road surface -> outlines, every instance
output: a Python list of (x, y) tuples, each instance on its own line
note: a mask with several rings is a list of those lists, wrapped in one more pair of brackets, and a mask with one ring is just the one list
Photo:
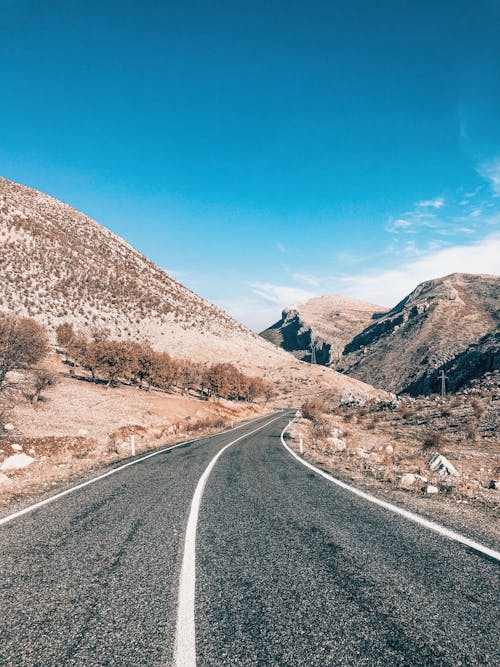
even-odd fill
[[(198, 666), (308, 666), (477, 665), (483, 667), (500, 664), (498, 621), (499, 564), (496, 560), (439, 535), (335, 486), (297, 462), (281, 445), (280, 435), (290, 418), (286, 413), (256, 420), (236, 430), (193, 442), (137, 463), (0, 526), (0, 557), (2, 562), (0, 665), (47, 667), (53, 665), (193, 666), (193, 655)], [(179, 620), (183, 603), (189, 617), (189, 595), (179, 586), (181, 569), (189, 566), (189, 546), (185, 541), (187, 522), (195, 520), (194, 613), (192, 630)], [(193, 517), (193, 496), (198, 487), (201, 504)], [(200, 479), (210, 463), (214, 464), (201, 491)]]

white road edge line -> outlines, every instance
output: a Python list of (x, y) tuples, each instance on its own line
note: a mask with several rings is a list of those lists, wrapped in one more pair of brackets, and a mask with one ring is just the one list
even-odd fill
[(153, 452), (115, 468), (101, 475), (69, 488), (50, 497), (4, 517), (0, 519), (0, 526), (8, 523), (20, 517), (67, 495), (92, 484), (129, 467), (145, 460), (175, 449), (184, 445), (191, 444), (198, 441), (211, 438), (240, 429), (250, 424), (254, 421), (265, 418), (265, 415), (248, 421), (236, 427), (207, 436), (181, 442), (169, 447)]
[(199, 511), (205, 486), (210, 474), (218, 459), (229, 447), (259, 431), (284, 416), (281, 414), (250, 432), (242, 435), (222, 448), (211, 460), (199, 480), (192, 499), (185, 535), (183, 556), (179, 584), (177, 617), (174, 661), (175, 667), (196, 667), (196, 644), (195, 611), (196, 556), (196, 536)]
[(358, 489), (342, 481), (323, 471), (299, 456), (287, 445), (284, 439), (284, 435), (290, 425), (296, 420), (292, 419), (283, 430), (280, 437), (282, 444), (289, 453), (298, 461), (303, 465), (338, 486), (372, 503), (390, 511), (441, 535), (449, 539), (463, 544), (500, 562), (500, 552), (487, 547), (441, 525), (432, 521), (426, 519), (410, 511), (406, 510)]

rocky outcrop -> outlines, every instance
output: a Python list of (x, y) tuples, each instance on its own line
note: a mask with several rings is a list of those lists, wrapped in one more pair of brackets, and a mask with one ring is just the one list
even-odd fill
[(439, 370), (444, 369), (449, 376), (449, 387), (454, 390), (498, 364), (498, 332), (498, 305), (500, 293), (500, 277), (489, 275), (453, 274), (446, 277), (424, 282), (394, 308), (367, 327), (346, 345), (343, 354), (336, 367), (342, 372), (393, 392), (406, 392), (413, 395), (431, 393), (439, 388)]
[(335, 364), (340, 357), (345, 346), (352, 338), (377, 317), (385, 312), (383, 308), (353, 299), (336, 295), (325, 295), (289, 307), (283, 310), (281, 319), (259, 335), (276, 345), (290, 352), (303, 361), (326, 365)]
[(486, 335), (476, 342), (472, 344), (454, 358), (438, 367), (435, 373), (424, 376), (407, 388), (407, 393), (414, 395), (436, 393), (440, 392), (441, 382), (441, 369), (445, 374), (447, 390), (453, 393), (469, 385), (474, 381), (487, 381), (491, 374), (500, 371), (500, 329)]

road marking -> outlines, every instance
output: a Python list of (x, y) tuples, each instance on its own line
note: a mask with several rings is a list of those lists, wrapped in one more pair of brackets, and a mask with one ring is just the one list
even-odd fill
[(293, 418), (283, 430), (281, 434), (281, 441), (286, 450), (300, 463), (331, 482), (344, 489), (368, 501), (403, 517), (443, 536), (449, 539), (463, 544), (500, 562), (500, 552), (496, 551), (470, 539), (437, 523), (426, 519), (410, 511), (406, 510), (358, 489), (342, 481), (323, 471), (299, 456), (285, 443), (284, 436), (285, 433), (294, 420)]
[(105, 478), (138, 463), (153, 457), (175, 449), (179, 447), (199, 441), (215, 437), (244, 427), (259, 419), (263, 419), (263, 416), (259, 416), (234, 428), (199, 438), (185, 441), (169, 447), (153, 452), (115, 468), (99, 476), (65, 490), (16, 512), (6, 516), (0, 519), (0, 526), (8, 523), (22, 516), (48, 504), (56, 500)]
[(175, 667), (196, 667), (195, 598), (196, 568), (196, 535), (199, 511), (205, 486), (209, 476), (219, 457), (230, 447), (236, 443), (252, 435), (282, 417), (281, 414), (250, 432), (242, 435), (222, 448), (212, 459), (198, 481), (192, 500), (185, 534), (183, 558), (182, 562), (179, 585), (177, 619), (175, 643)]

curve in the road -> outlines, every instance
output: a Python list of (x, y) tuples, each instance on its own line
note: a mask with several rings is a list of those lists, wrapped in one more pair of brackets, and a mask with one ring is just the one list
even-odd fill
[(346, 490), (370, 502), (386, 509), (439, 534), (446, 538), (463, 544), (468, 547), (497, 561), (500, 561), (500, 552), (485, 546), (439, 524), (374, 496), (344, 482), (336, 478), (330, 474), (318, 468), (300, 456), (289, 447), (285, 442), (284, 435), (294, 420), (291, 420), (281, 433), (281, 443), (292, 456), (303, 465), (329, 481)]

